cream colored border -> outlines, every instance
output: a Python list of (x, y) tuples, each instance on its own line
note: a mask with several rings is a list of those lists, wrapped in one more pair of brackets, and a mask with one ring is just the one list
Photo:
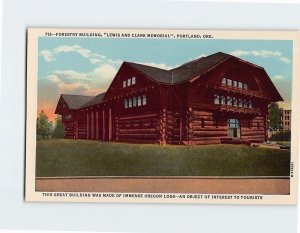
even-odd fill
[[(196, 30), (154, 30), (132, 29), (72, 29), (34, 28), (28, 28), (28, 35), (27, 58), (27, 85), (26, 140), (26, 180), (25, 197), (26, 201), (72, 202), (115, 202), (154, 203), (198, 203), (221, 204), (297, 204), (298, 181), (299, 127), (300, 108), (296, 107), (295, 103), (299, 103), (300, 99), (300, 92), (295, 88), (300, 87), (299, 75), (300, 77), (300, 68), (299, 64), (300, 58), (300, 33), (295, 31), (250, 31)], [(213, 35), (213, 39), (237, 39), (270, 40), (293, 40), (293, 71), (292, 104), (292, 136), (291, 161), (294, 165), (294, 175), (290, 180), (290, 195), (263, 195), (263, 200), (221, 200), (217, 199), (213, 200), (185, 199), (143, 199), (133, 198), (129, 199), (117, 198), (88, 198), (74, 197), (70, 198), (62, 197), (43, 197), (41, 193), (35, 191), (35, 177), (36, 135), (37, 89), (38, 65), (38, 37), (45, 37), (45, 32), (49, 32), (56, 33), (56, 32), (67, 33), (73, 32), (77, 33), (88, 33), (92, 32), (102, 33), (106, 32), (123, 33), (137, 33), (190, 34)], [(245, 196), (252, 196), (250, 195), (242, 195)]]

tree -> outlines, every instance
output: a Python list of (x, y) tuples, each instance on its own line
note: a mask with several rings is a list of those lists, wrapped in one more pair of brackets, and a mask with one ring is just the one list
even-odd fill
[(51, 137), (52, 131), (52, 127), (53, 127), (52, 123), (49, 119), (47, 115), (45, 114), (43, 110), (39, 113), (37, 120), (37, 139), (49, 139)]
[(54, 129), (52, 134), (52, 138), (56, 138), (56, 139), (60, 138), (64, 138), (64, 125), (63, 127), (61, 116), (57, 116), (55, 120), (55, 124)]
[(268, 110), (268, 114), (269, 126), (272, 130), (277, 130), (281, 129), (281, 110), (276, 102), (272, 102), (269, 106)]

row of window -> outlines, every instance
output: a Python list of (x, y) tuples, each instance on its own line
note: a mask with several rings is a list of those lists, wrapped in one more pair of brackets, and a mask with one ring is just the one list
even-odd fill
[(136, 77), (131, 77), (133, 78), (130, 78), (126, 80), (123, 81), (123, 88), (128, 87), (126, 86), (130, 86), (136, 84)]
[(228, 86), (231, 87), (235, 87), (241, 89), (247, 90), (248, 88), (248, 84), (244, 83), (234, 80), (226, 78), (223, 78), (222, 81), (222, 85)]
[(72, 115), (70, 114), (68, 115), (66, 115), (65, 118), (67, 120), (72, 119)]
[(253, 105), (251, 100), (247, 100), (240, 98), (233, 97), (231, 96), (215, 95), (214, 98), (214, 104), (219, 105), (226, 105), (238, 107), (249, 108), (253, 108)]
[(147, 104), (147, 96), (145, 95), (141, 95), (143, 96), (137, 96), (131, 97), (127, 99), (124, 99), (124, 105), (125, 109), (145, 105)]

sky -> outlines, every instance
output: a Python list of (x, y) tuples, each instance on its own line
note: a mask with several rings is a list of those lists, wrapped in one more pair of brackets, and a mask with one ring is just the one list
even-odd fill
[(180, 39), (158, 39), (90, 38), (62, 38), (40, 37), (38, 47), (39, 52), (38, 65), (38, 114), (42, 109), (53, 122), (56, 116), (54, 113), (57, 102), (61, 94), (75, 94), (93, 96), (107, 90), (107, 89), (123, 61), (135, 62), (149, 65), (165, 69), (170, 69), (189, 61), (221, 51), (232, 55), (258, 65), (264, 67), (266, 71), (285, 101), (279, 105), (289, 109), (291, 102), (292, 70), (292, 41), (282, 40), (254, 40)]

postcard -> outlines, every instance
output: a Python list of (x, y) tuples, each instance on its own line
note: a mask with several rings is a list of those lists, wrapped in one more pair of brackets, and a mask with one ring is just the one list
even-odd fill
[(296, 65), (300, 60), (300, 33), (296, 31), (243, 31), (199, 30), (99, 29), (28, 28), (27, 35), (26, 181), (25, 201), (171, 203), (239, 204), (297, 204), (299, 137), (299, 109), (296, 104), (300, 102), (299, 85), (300, 67)]

